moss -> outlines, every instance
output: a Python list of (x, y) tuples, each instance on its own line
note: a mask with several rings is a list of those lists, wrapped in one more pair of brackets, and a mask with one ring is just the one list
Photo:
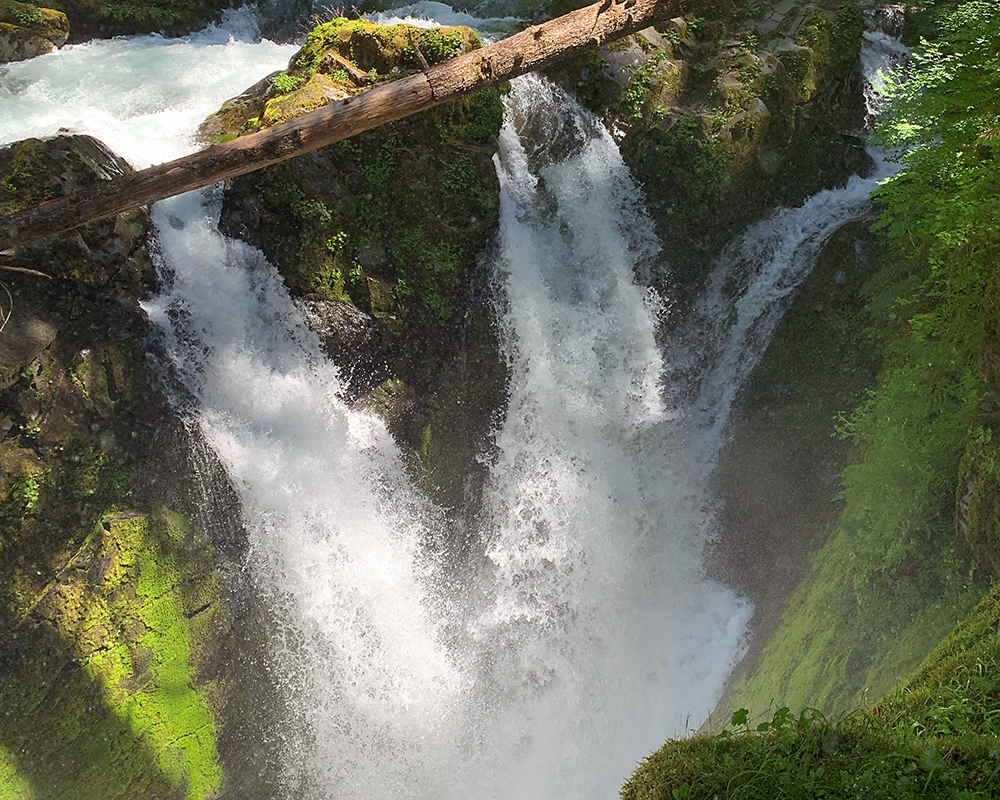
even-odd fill
[[(289, 76), (281, 74), (275, 78), (275, 85), (278, 95), (266, 101), (263, 112), (257, 123), (246, 129), (267, 127), (302, 115), (335, 100), (350, 96), (335, 82), (324, 75), (316, 74), (307, 80), (296, 78), (283, 84), (283, 88), (278, 89), (279, 79)], [(216, 141), (221, 141), (225, 134), (216, 137)]]
[[(602, 118), (618, 140), (625, 162), (645, 192), (661, 242), (672, 255), (671, 275), (657, 278), (657, 288), (683, 304), (692, 301), (713, 260), (738, 232), (775, 205), (796, 206), (806, 197), (841, 180), (865, 164), (862, 149), (843, 134), (859, 130), (863, 112), (860, 92), (852, 93), (863, 22), (856, 4), (818, 3), (806, 10), (799, 4), (728, 3), (722, 0), (685, 7), (686, 17), (582, 54), (549, 74), (561, 85), (573, 85), (579, 99)], [(813, 15), (802, 28), (799, 45), (782, 38), (803, 12)], [(785, 19), (772, 19), (779, 10)]]
[(40, 589), (9, 634), (26, 642), (0, 680), (0, 702), (8, 712), (0, 723), (1, 769), (26, 778), (35, 794), (4, 794), (5, 798), (30, 797), (130, 798), (159, 792), (198, 800), (215, 796), (222, 783), (215, 742), (215, 724), (195, 672), (213, 619), (220, 613), (219, 589), (210, 547), (202, 535), (166, 509), (155, 509), (151, 515), (115, 514), (104, 518), (76, 552), (61, 565), (57, 578)]
[[(213, 552), (203, 535), (160, 507), (148, 515), (120, 512), (136, 502), (138, 468), (148, 454), (151, 395), (142, 345), (145, 329), (136, 309), (149, 261), (142, 248), (148, 219), (139, 213), (114, 218), (75, 234), (15, 251), (15, 263), (49, 269), (53, 281), (7, 275), (17, 319), (5, 331), (0, 357), (0, 416), (12, 423), (0, 445), (0, 702), (0, 775), (31, 791), (2, 797), (212, 797), (221, 786), (213, 715), (224, 692), (206, 680), (222, 610)], [(94, 141), (80, 136), (44, 141), (30, 140), (0, 151), (0, 196), (15, 205), (39, 186), (60, 194), (97, 181), (121, 168), (119, 162)]]
[[(127, 491), (126, 454), (113, 445), (129, 437), (130, 418), (127, 410), (139, 402), (137, 388), (145, 378), (141, 353), (136, 346), (124, 343), (109, 343), (68, 356), (54, 347), (38, 355), (31, 370), (25, 370), (14, 384), (0, 394), (0, 407), (16, 421), (21, 435), (7, 438), (0, 446), (4, 474), (0, 481), (0, 517), (6, 534), (1, 545), (10, 553), (17, 552), (17, 559), (0, 564), (0, 586), (7, 586), (8, 571), (15, 563), (42, 565), (54, 541), (66, 541), (76, 528), (89, 529), (109, 503), (124, 501)], [(122, 416), (109, 424), (116, 411)]]
[(642, 137), (628, 137), (622, 146), (622, 151), (633, 173), (656, 199), (669, 202), (668, 213), (680, 215), (687, 219), (704, 216), (709, 203), (715, 199), (719, 189), (726, 179), (727, 154), (719, 144), (716, 136), (706, 131), (703, 120), (692, 114), (686, 114), (675, 120), (672, 125), (656, 127)]
[(984, 294), (983, 339), (978, 351), (979, 375), (986, 388), (979, 413), (973, 422), (971, 434), (962, 459), (956, 491), (956, 530), (960, 537), (966, 542), (977, 561), (991, 570), (994, 575), (1000, 575), (1000, 441), (1000, 330), (1000, 279), (994, 276), (988, 281)]
[(994, 798), (1000, 785), (1000, 772), (997, 768), (997, 742), (1000, 738), (1000, 700), (996, 691), (1000, 675), (1000, 586), (966, 615), (913, 673), (904, 685), (869, 710), (860, 710), (835, 723), (810, 708), (793, 715), (786, 706), (768, 714), (758, 727), (745, 709), (734, 713), (727, 729), (717, 736), (701, 735), (682, 741), (672, 741), (646, 759), (622, 790), (622, 799), (673, 798), (845, 797), (898, 798), (917, 797)]
[(991, 570), (994, 575), (1000, 575), (1000, 455), (997, 429), (999, 421), (995, 413), (980, 418), (974, 428), (962, 459), (956, 495), (956, 526), (977, 561)]
[[(964, 283), (958, 294), (936, 288), (922, 297), (921, 284), (930, 271), (912, 258), (909, 246), (902, 258), (877, 238), (872, 261), (876, 269), (865, 284), (863, 311), (855, 318), (853, 335), (881, 354), (882, 370), (859, 410), (838, 424), (841, 433), (852, 435), (856, 444), (841, 477), (843, 507), (835, 524), (828, 523), (816, 538), (825, 541), (755, 664), (728, 689), (720, 713), (743, 707), (765, 710), (772, 699), (792, 706), (813, 705), (828, 714), (843, 713), (891, 689), (983, 594), (986, 575), (973, 569), (963, 538), (974, 544), (972, 554), (990, 563), (996, 517), (993, 430), (996, 418), (977, 381), (975, 355), (983, 323), (982, 298)], [(926, 327), (916, 337), (909, 321), (916, 311), (924, 324), (936, 317), (944, 322), (929, 336)], [(817, 362), (851, 355), (817, 350), (810, 357)], [(799, 330), (799, 346), (807, 344), (812, 331)], [(841, 349), (833, 336), (828, 346)]]
[(0, 63), (7, 61), (17, 61), (41, 55), (63, 45), (69, 37), (69, 24), (65, 15), (58, 11), (12, 0), (0, 0)]
[(786, 51), (781, 54), (781, 61), (788, 73), (798, 85), (799, 102), (813, 95), (818, 85), (829, 73), (847, 69), (855, 63), (860, 53), (861, 37), (864, 30), (864, 17), (859, 7), (853, 3), (843, 3), (838, 8), (832, 18), (826, 14), (817, 12), (811, 16), (801, 28), (796, 39), (797, 44), (808, 49), (800, 51)]
[[(427, 338), (441, 339), (466, 301), (472, 265), (498, 215), (498, 186), (492, 159), (502, 119), (502, 87), (494, 87), (403, 121), (379, 128), (292, 162), (280, 164), (236, 181), (227, 201), (223, 224), (237, 204), (241, 218), (254, 218), (254, 240), (273, 259), (293, 292), (352, 304), (381, 321), (380, 327), (397, 343), (392, 367), (403, 380), (427, 387), (439, 362), (433, 353), (448, 346), (425, 348)], [(439, 60), (479, 46), (477, 37), (466, 28), (419, 29), (339, 19), (313, 29), (287, 74), (310, 77), (300, 89), (268, 102), (263, 125), (302, 111), (313, 102), (301, 99), (317, 85), (332, 86), (332, 75), (342, 72), (359, 81), (373, 71), (379, 78), (404, 74), (410, 68), (414, 42), (429, 60)], [(364, 89), (356, 84), (345, 92)]]
[(31, 26), (41, 21), (43, 18), (42, 10), (36, 6), (32, 5), (14, 2), (8, 0), (0, 6), (0, 20), (6, 22), (24, 27)]
[[(287, 70), (270, 76), (226, 103), (202, 124), (198, 133), (205, 141), (216, 143), (225, 139), (265, 128), (365, 90), (377, 81), (402, 77), (422, 67), (416, 47), (432, 65), (480, 47), (480, 39), (470, 28), (460, 26), (427, 29), (408, 25), (383, 26), (365, 21), (338, 17), (312, 28), (300, 49), (291, 59)], [(462, 125), (471, 129), (478, 125), (481, 130), (453, 131), (457, 138), (488, 135), (490, 121), (480, 120), (475, 114), (461, 113)], [(489, 107), (475, 96), (448, 106), (467, 104), (481, 110)]]
[[(153, 272), (148, 255), (143, 249), (149, 214), (141, 208), (15, 250), (13, 265), (42, 271), (51, 276), (74, 281), (72, 285), (59, 287), (54, 296), (69, 295), (55, 302), (64, 308), (82, 283), (87, 287), (112, 289), (114, 296), (137, 297), (143, 294), (152, 281)], [(130, 172), (128, 165), (98, 141), (87, 136), (60, 136), (47, 139), (29, 139), (0, 148), (0, 214), (12, 213), (55, 197), (63, 196)]]
[(661, 50), (653, 54), (630, 78), (621, 101), (622, 109), (619, 113), (634, 121), (642, 121), (649, 125), (661, 120), (668, 109), (676, 103), (683, 84), (682, 65), (668, 59), (666, 51)]
[(48, 151), (40, 140), (28, 139), (0, 151), (0, 215), (8, 215), (61, 195), (65, 193), (61, 180), (58, 164), (48, 157)]

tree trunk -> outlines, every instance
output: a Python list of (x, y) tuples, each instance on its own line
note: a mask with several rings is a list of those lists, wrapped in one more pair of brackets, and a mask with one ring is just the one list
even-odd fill
[(603, 0), (426, 70), (394, 82), (377, 85), (364, 93), (333, 103), (267, 129), (216, 145), (182, 158), (109, 181), (0, 218), (0, 251), (16, 247), (117, 213), (253, 171), (345, 139), (356, 134), (405, 117), (547, 65), (583, 48), (632, 33), (679, 11), (684, 0)]

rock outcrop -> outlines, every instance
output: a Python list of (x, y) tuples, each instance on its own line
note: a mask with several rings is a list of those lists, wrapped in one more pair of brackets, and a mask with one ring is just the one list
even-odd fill
[[(137, 303), (154, 280), (148, 250), (149, 218), (142, 209), (0, 256), (0, 550), (0, 763), (4, 800), (25, 797), (80, 798), (213, 797), (222, 781), (217, 739), (225, 685), (217, 670), (217, 657), (230, 624), (220, 590), (216, 551), (204, 534), (156, 500), (181, 500), (184, 493), (153, 485), (156, 463), (169, 457), (159, 450), (171, 426), (180, 427), (149, 382), (143, 345), (147, 329)], [(123, 173), (130, 167), (89, 136), (22, 141), (0, 150), (0, 214)]]
[[(477, 453), (489, 437), (494, 410), (503, 404), (504, 373), (496, 346), (486, 279), (476, 259), (487, 244), (498, 217), (499, 187), (492, 159), (502, 118), (501, 90), (492, 89), (237, 179), (226, 188), (222, 229), (260, 247), (278, 268), (309, 322), (348, 380), (353, 397), (384, 414), (398, 439), (416, 456), (422, 482), (438, 500), (452, 507), (464, 504)], [(337, 18), (314, 29), (285, 72), (270, 76), (224, 106), (201, 127), (203, 137), (218, 140), (257, 130), (420, 68), (422, 59), (435, 64), (480, 45), (469, 28), (424, 29), (406, 25), (383, 26)]]
[[(64, 19), (68, 18), (70, 41), (76, 43), (98, 38), (159, 32), (169, 35), (183, 35), (200, 29), (217, 20), (231, 4), (220, 0), (154, 0), (138, 3), (127, 0), (51, 0), (50, 4)], [(5, 0), (11, 5), (21, 5), (11, 0)], [(0, 0), (1, 12), (4, 0)]]
[(776, 205), (795, 205), (822, 188), (837, 184), (868, 164), (859, 135), (864, 119), (859, 53), (864, 20), (855, 3), (799, 3), (792, 0), (763, 5), (730, 1), (698, 4), (696, 12), (601, 47), (598, 52), (552, 72), (552, 77), (572, 89), (614, 131), (627, 164), (643, 188), (671, 266), (667, 293), (682, 300), (693, 295), (714, 258), (737, 233)]
[(48, 53), (66, 43), (70, 35), (69, 23), (65, 14), (55, 10), (9, 0), (3, 0), (0, 4), (0, 63), (5, 63), (25, 60)]

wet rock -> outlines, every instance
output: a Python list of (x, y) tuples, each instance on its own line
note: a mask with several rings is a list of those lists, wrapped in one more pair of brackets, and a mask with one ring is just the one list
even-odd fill
[(389, 378), (390, 335), (383, 324), (350, 302), (325, 299), (316, 295), (309, 295), (298, 301), (307, 324), (319, 337), (322, 345), (328, 356), (340, 366), (353, 389), (360, 394), (366, 393)]
[[(499, 186), (493, 162), (502, 115), (501, 90), (496, 87), (232, 181), (225, 192), (222, 229), (261, 248), (274, 264), (348, 383), (349, 396), (384, 415), (398, 441), (409, 451), (420, 482), (443, 505), (455, 509), (468, 503), (468, 475), (476, 473), (474, 448), (487, 447), (495, 409), (503, 405), (503, 370), (495, 342), (491, 303), (481, 288), (486, 267), (476, 259), (486, 246), (499, 216)], [(365, 90), (371, 83), (406, 76), (421, 66), (417, 50), (432, 64), (479, 46), (478, 37), (468, 28), (422, 29), (404, 25), (388, 26), (340, 19), (315, 27), (286, 70), (223, 106), (201, 129), (206, 138), (229, 137), (291, 118), (327, 101)], [(472, 444), (454, 445), (449, 432), (462, 430)]]
[(0, 63), (12, 62), (25, 60), (48, 53), (66, 43), (70, 34), (68, 18), (62, 12), (12, 0), (3, 0), (0, 4)]
[(881, 352), (866, 334), (864, 285), (878, 267), (863, 257), (863, 244), (873, 240), (867, 220), (845, 224), (825, 245), (812, 272), (801, 285), (749, 383), (744, 401), (733, 418), (729, 439), (720, 457), (716, 485), (721, 501), (718, 519), (723, 533), (711, 551), (709, 572), (750, 598), (755, 606), (751, 650), (739, 669), (748, 669), (776, 628), (790, 596), (808, 572), (812, 555), (824, 542), (842, 507), (840, 474), (849, 459), (850, 443), (834, 435), (837, 414), (860, 403), (880, 366)]

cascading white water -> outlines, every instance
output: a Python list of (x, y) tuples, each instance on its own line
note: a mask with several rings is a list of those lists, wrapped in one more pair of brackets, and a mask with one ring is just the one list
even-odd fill
[(256, 250), (220, 236), (199, 197), (187, 196), (156, 212), (164, 258), (174, 277), (171, 288), (146, 308), (152, 320), (163, 327), (176, 369), (198, 402), (193, 414), (238, 486), (251, 539), (251, 568), (258, 591), (269, 601), (282, 628), (271, 635), (271, 660), (288, 693), (292, 720), (287, 736), (287, 784), (307, 796), (399, 796), (400, 787), (410, 786), (415, 797), (434, 791), (447, 763), (439, 762), (455, 723), (450, 719), (467, 681), (445, 646), (444, 632), (451, 615), (446, 594), (435, 592), (435, 565), (421, 552), (421, 541), (433, 515), (407, 483), (394, 443), (377, 419), (349, 410), (341, 398), (342, 382), (286, 295), (275, 272)]
[[(183, 406), (227, 467), (240, 493), (252, 545), (248, 568), (280, 624), (270, 635), (270, 659), (288, 702), (283, 784), (289, 797), (595, 798), (613, 796), (637, 759), (708, 714), (736, 655), (750, 609), (725, 588), (704, 580), (700, 550), (712, 531), (702, 509), (700, 478), (715, 458), (718, 436), (683, 445), (661, 395), (663, 358), (655, 342), (657, 301), (633, 282), (634, 267), (657, 248), (648, 219), (610, 135), (569, 99), (539, 78), (525, 78), (509, 100), (499, 167), (503, 185), (500, 275), (506, 300), (502, 323), (505, 352), (511, 367), (510, 400), (486, 494), (478, 557), (444, 571), (423, 546), (441, 530), (437, 512), (409, 485), (395, 445), (379, 421), (344, 404), (341, 378), (325, 359), (271, 267), (257, 251), (217, 233), (217, 206), (194, 193), (155, 206), (167, 289), (146, 308), (193, 403)], [(190, 133), (201, 119), (258, 77), (283, 65), (293, 50), (231, 34), (252, 19), (244, 10), (223, 26), (183, 40), (142, 37), (81, 46), (5, 69), (0, 87), (0, 141), (53, 133), (62, 125), (99, 136), (138, 167), (190, 150)], [(755, 317), (775, 305), (767, 289), (745, 293), (729, 345), (701, 386), (741, 381), (749, 363), (725, 353), (764, 332)], [(704, 400), (686, 415), (720, 431), (729, 407)]]
[[(198, 401), (196, 418), (240, 489), (252, 542), (255, 582), (284, 624), (273, 636), (271, 657), (289, 696), (286, 788), (305, 797), (596, 798), (614, 793), (636, 759), (709, 712), (733, 661), (749, 611), (729, 590), (704, 581), (700, 554), (709, 530), (667, 449), (658, 382), (662, 364), (654, 339), (655, 303), (632, 279), (634, 264), (656, 247), (635, 188), (610, 136), (567, 97), (536, 78), (518, 81), (502, 137), (501, 265), (507, 296), (506, 349), (512, 368), (510, 409), (500, 434), (480, 543), (486, 559), (449, 567), (450, 582), (420, 544), (435, 536), (436, 514), (409, 486), (394, 444), (378, 421), (344, 405), (340, 382), (258, 252), (219, 236), (191, 196), (157, 212), (164, 257), (174, 283), (147, 311), (166, 330), (176, 369)], [(517, 129), (533, 120), (557, 120), (577, 152), (532, 174)]]
[[(866, 177), (852, 176), (844, 188), (819, 191), (798, 208), (780, 209), (753, 226), (728, 247), (711, 274), (706, 289), (668, 346), (671, 354), (667, 383), (674, 391), (674, 406), (685, 411), (688, 443), (707, 456), (699, 465), (705, 477), (713, 470), (733, 407), (765, 350), (797, 288), (811, 270), (828, 237), (847, 222), (864, 218), (871, 210), (870, 192), (899, 168), (880, 149), (867, 148), (875, 166)], [(884, 73), (898, 66), (908, 53), (898, 40), (879, 32), (866, 32), (860, 57), (865, 78), (865, 97), (869, 123), (878, 111), (880, 89), (884, 84)]]
[(257, 21), (250, 7), (226, 13), (223, 23), (187, 37), (169, 39), (156, 35), (99, 41), (76, 45), (24, 62), (0, 65), (0, 142), (57, 134), (60, 130), (94, 135), (138, 169), (175, 158), (196, 149), (192, 137), (198, 125), (227, 99), (245, 89), (251, 79), (285, 67), (295, 48), (257, 40)]
[[(225, 464), (240, 494), (252, 544), (249, 568), (280, 626), (269, 638), (271, 662), (288, 702), (284, 784), (290, 797), (577, 797), (612, 796), (637, 759), (708, 712), (729, 668), (748, 611), (725, 589), (703, 581), (699, 553), (708, 530), (678, 471), (672, 473), (658, 388), (661, 360), (654, 341), (655, 303), (631, 280), (634, 263), (655, 248), (649, 224), (611, 138), (569, 100), (538, 80), (526, 79), (511, 102), (515, 118), (557, 108), (579, 151), (531, 176), (513, 122), (504, 127), (503, 270), (509, 310), (503, 325), (513, 373), (511, 410), (500, 436), (478, 559), (443, 572), (422, 547), (440, 529), (437, 512), (410, 487), (385, 426), (342, 402), (340, 377), (323, 356), (272, 269), (257, 251), (218, 235), (215, 204), (196, 193), (155, 205), (166, 290), (146, 306), (186, 393), (179, 401)], [(100, 136), (139, 167), (191, 150), (190, 132), (201, 119), (257, 76), (284, 65), (290, 49), (246, 41), (247, 11), (222, 26), (183, 40), (142, 37), (89, 44), (6, 69), (2, 95), (5, 140), (52, 133), (61, 125)]]
[[(663, 363), (655, 341), (657, 300), (634, 282), (635, 264), (657, 252), (657, 244), (637, 190), (609, 133), (561, 91), (536, 76), (515, 81), (501, 138), (501, 269), (506, 296), (503, 345), (511, 366), (510, 397), (487, 498), (488, 520), (484, 544), (492, 568), (485, 583), (484, 608), (473, 629), (479, 662), (488, 662), (476, 677), (496, 708), (487, 705), (484, 716), (502, 721), (489, 750), (505, 753), (508, 774), (497, 797), (612, 797), (631, 764), (670, 735), (682, 734), (687, 717), (699, 722), (710, 711), (734, 658), (748, 610), (727, 590), (704, 581), (700, 554), (707, 534), (697, 498), (669, 446), (669, 424), (663, 412), (659, 383)], [(520, 757), (511, 745), (523, 739), (529, 749)]]

